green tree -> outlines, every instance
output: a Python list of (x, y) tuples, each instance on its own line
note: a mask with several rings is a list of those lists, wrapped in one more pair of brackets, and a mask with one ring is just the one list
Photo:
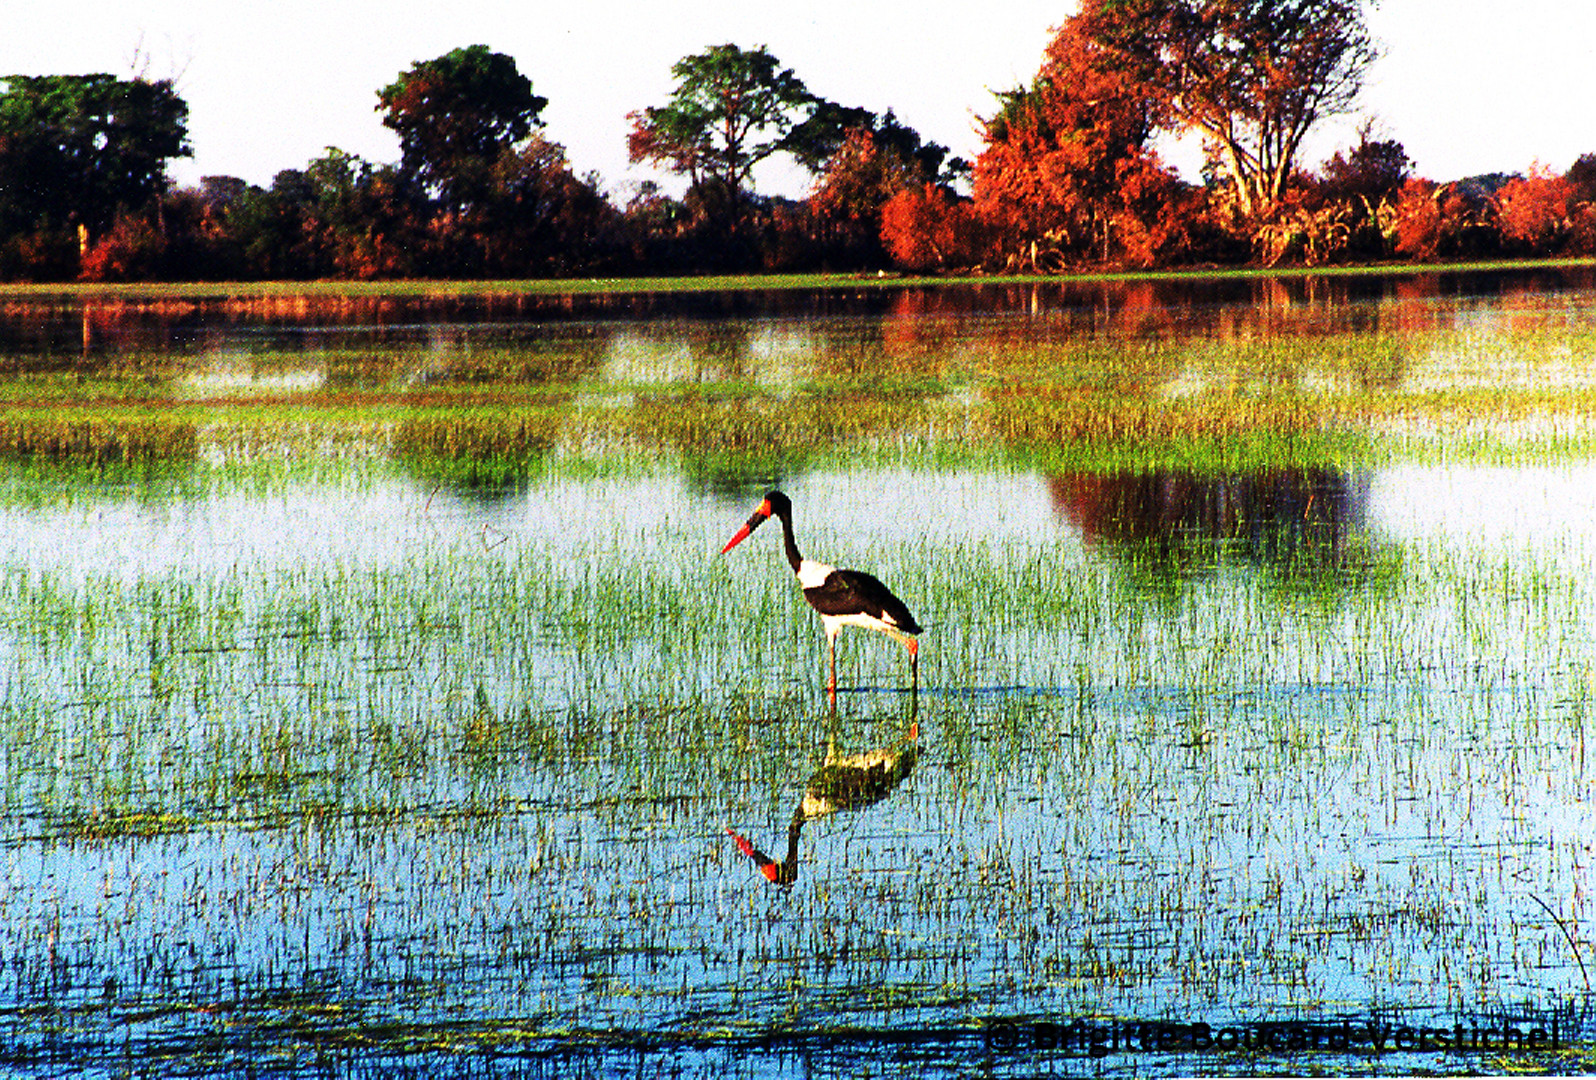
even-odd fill
[(250, 186), (226, 206), (225, 225), (230, 241), (237, 246), (244, 275), (258, 278), (279, 279), (299, 279), (332, 274), (334, 270), (330, 261), (322, 268), (316, 262), (316, 238), (310, 224), (317, 193), (303, 170), (289, 169), (277, 173), (269, 190)]
[(548, 100), (533, 93), (531, 82), (519, 72), (513, 59), (475, 44), (417, 64), (378, 94), (384, 125), (400, 134), (402, 172), (448, 211), (462, 211), (484, 196), (492, 185), (493, 173), (500, 157), (542, 125), (538, 117)]
[(374, 166), (357, 156), (329, 146), (323, 156), (310, 162), (301, 174), (280, 174), (273, 188), (298, 201), (294, 208), (303, 235), (308, 266), (315, 275), (365, 279), (404, 277), (416, 271), (416, 254), (424, 247), (416, 225), (419, 215), (408, 188), (393, 165)]
[(949, 148), (940, 144), (924, 140), (917, 131), (899, 121), (889, 107), (885, 116), (873, 121), (871, 133), (877, 145), (916, 168), (925, 181), (949, 187), (968, 177), (971, 171), (971, 164), (962, 158), (949, 156)]
[[(689, 178), (693, 198), (722, 226), (734, 226), (740, 218), (754, 167), (779, 152), (798, 153), (812, 168), (825, 160), (842, 143), (841, 128), (831, 133), (825, 125), (810, 123), (822, 103), (789, 68), (783, 68), (764, 46), (748, 51), (728, 43), (679, 60), (672, 69), (677, 86), (668, 103), (629, 114), (633, 125), (628, 144), (631, 161), (652, 163)], [(834, 136), (830, 151), (824, 144)]]
[(1365, 21), (1360, 0), (1085, 0), (1081, 14), (1089, 34), (1113, 55), (1112, 63), (1141, 85), (1165, 111), (1165, 125), (1203, 134), (1215, 173), (1225, 180), (1241, 217), (1266, 218), (1278, 207), (1293, 173), (1304, 137), (1319, 119), (1349, 110), (1377, 53)]
[(187, 139), (187, 107), (168, 80), (120, 80), (108, 74), (0, 77), (0, 227), (5, 233), (77, 227), (85, 245), (110, 225), (120, 210), (144, 208), (166, 189), (166, 161), (192, 155)]
[(1370, 125), (1366, 124), (1360, 131), (1358, 144), (1344, 151), (1339, 151), (1322, 166), (1320, 185), (1324, 196), (1333, 199), (1354, 199), (1363, 201), (1372, 217), (1374, 205), (1396, 198), (1408, 176), (1412, 165), (1400, 141), (1374, 139)]
[(1565, 174), (1565, 178), (1572, 187), (1576, 200), (1588, 203), (1596, 203), (1596, 153), (1587, 153), (1580, 156), (1570, 167)]
[[(1308, 262), (1384, 257), (1393, 254), (1397, 240), (1398, 205), (1412, 165), (1401, 142), (1374, 138), (1372, 121), (1360, 128), (1358, 144), (1336, 153), (1322, 165), (1316, 177), (1301, 177), (1301, 187), (1287, 200), (1288, 211), (1280, 214), (1274, 229), (1262, 228), (1255, 238), (1255, 254), (1273, 258), (1298, 257)], [(1260, 241), (1273, 235), (1274, 251), (1265, 252)]]

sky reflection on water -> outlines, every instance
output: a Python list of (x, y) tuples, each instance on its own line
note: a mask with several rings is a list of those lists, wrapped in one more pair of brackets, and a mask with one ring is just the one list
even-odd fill
[[(555, 552), (602, 537), (636, 555), (664, 537), (700, 544), (708, 552), (746, 499), (697, 491), (674, 477), (551, 482), (489, 498), (468, 498), (405, 475), (335, 487), (303, 483), (266, 496), (236, 492), (198, 498), (119, 495), (80, 496), (63, 505), (0, 507), (0, 555), (8, 564), (127, 579), (176, 567), (208, 574), (292, 566), (394, 567), (425, 544), (480, 549), (484, 557), (501, 546), (531, 545)], [(828, 560), (863, 552), (851, 537), (867, 538), (870, 545), (899, 545), (914, 541), (1039, 544), (1074, 535), (1089, 547), (1080, 522), (1059, 511), (1055, 478), (1042, 474), (873, 470), (859, 473), (811, 473), (786, 485), (798, 504), (799, 534), (829, 540)], [(1557, 466), (1396, 466), (1369, 471), (1347, 481), (1358, 489), (1358, 518), (1348, 524), (1377, 543), (1438, 544), (1470, 550), (1481, 544), (1528, 549), (1596, 547), (1596, 464), (1576, 463)]]
[(1596, 464), (1585, 462), (1554, 466), (1401, 466), (1375, 471), (1370, 482), (1370, 525), (1379, 535), (1404, 542), (1439, 542), (1468, 548), (1482, 544), (1536, 549), (1564, 545), (1590, 549), (1596, 536)]

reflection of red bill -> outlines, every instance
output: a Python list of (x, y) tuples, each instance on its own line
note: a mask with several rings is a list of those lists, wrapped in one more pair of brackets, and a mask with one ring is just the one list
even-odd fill
[(762, 873), (772, 882), (778, 882), (779, 878), (780, 868), (776, 862), (755, 847), (749, 840), (727, 827), (725, 832), (734, 839), (740, 851), (755, 861)]

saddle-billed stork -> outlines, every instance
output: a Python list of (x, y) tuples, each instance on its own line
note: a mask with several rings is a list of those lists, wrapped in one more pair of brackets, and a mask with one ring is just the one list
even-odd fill
[(916, 636), (923, 631), (904, 603), (879, 580), (865, 572), (836, 568), (801, 556), (794, 538), (791, 501), (780, 491), (769, 491), (749, 519), (723, 547), (721, 554), (727, 553), (773, 515), (781, 521), (786, 558), (796, 574), (806, 600), (820, 616), (828, 639), (830, 665), (827, 689), (834, 697), (836, 690), (836, 640), (844, 626), (854, 626), (879, 631), (904, 645), (910, 655), (913, 690), (918, 690), (918, 644)]
[(728, 826), (724, 831), (735, 840), (740, 851), (754, 861), (763, 875), (773, 884), (790, 885), (797, 880), (800, 832), (805, 822), (841, 811), (861, 809), (880, 801), (892, 792), (912, 770), (917, 760), (918, 723), (911, 722), (907, 736), (893, 746), (846, 756), (837, 756), (834, 738), (830, 740), (824, 764), (807, 781), (804, 795), (792, 818), (788, 831), (788, 845), (784, 860), (778, 863)]

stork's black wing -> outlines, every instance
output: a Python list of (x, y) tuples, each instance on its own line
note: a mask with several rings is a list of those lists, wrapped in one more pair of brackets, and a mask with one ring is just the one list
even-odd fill
[(923, 631), (910, 611), (880, 580), (865, 572), (839, 569), (829, 574), (821, 585), (804, 590), (805, 599), (822, 615), (840, 615), (865, 614), (886, 622), (907, 634), (918, 634)]

